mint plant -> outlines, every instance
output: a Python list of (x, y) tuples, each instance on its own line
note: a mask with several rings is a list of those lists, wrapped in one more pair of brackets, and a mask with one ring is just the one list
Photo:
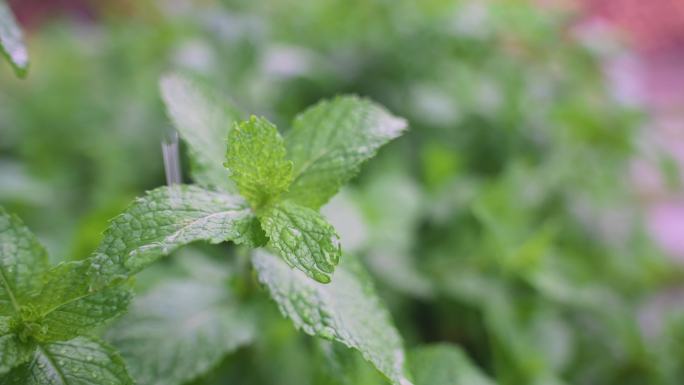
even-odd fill
[[(180, 245), (198, 239), (214, 242), (229, 240), (251, 246), (265, 245), (280, 258), (265, 250), (254, 253), (253, 262), (259, 279), (268, 289), (284, 315), (292, 319), (296, 326), (309, 334), (335, 340), (358, 350), (395, 384), (406, 384), (401, 340), (359, 263), (346, 254), (333, 282), (333, 273), (342, 255), (335, 229), (317, 212), (358, 170), (362, 162), (373, 156), (380, 146), (401, 134), (407, 124), (373, 103), (357, 97), (340, 97), (318, 104), (298, 116), (287, 136), (282, 138), (274, 125), (263, 118), (255, 117), (234, 125), (228, 134), (229, 124), (218, 117), (237, 116), (235, 108), (222, 109), (217, 95), (184, 77), (172, 75), (162, 79), (162, 94), (176, 127), (189, 146), (195, 179), (204, 186), (164, 187), (143, 198), (115, 221), (104, 243), (121, 244), (114, 233), (125, 233), (119, 229), (151, 221), (165, 224), (163, 233), (157, 233), (143, 242), (127, 242), (126, 255), (131, 256), (123, 266), (140, 266)], [(220, 181), (226, 174), (220, 162), (216, 143), (223, 143), (228, 138), (225, 166), (234, 186)], [(188, 106), (205, 106), (197, 110)]]
[[(575, 18), (529, 2), (427, 1), (421, 2), (337, 1), (197, 2), (179, 14), (176, 2), (146, 1), (110, 9), (92, 1), (95, 16), (83, 24), (68, 17), (32, 17), (30, 2), (2, 0), (31, 21), (31, 49), (41, 57), (40, 75), (29, 82), (18, 81), (3, 56), (0, 62), (0, 205), (20, 215), (50, 251), (50, 264), (30, 296), (17, 296), (18, 317), (10, 303), (2, 331), (0, 383), (106, 383), (101, 372), (96, 379), (64, 370), (66, 380), (27, 373), (33, 359), (49, 365), (36, 346), (55, 353), (81, 342), (100, 339), (117, 351), (131, 380), (140, 384), (239, 385), (386, 385), (391, 382), (362, 356), (372, 360), (397, 381), (408, 378), (414, 384), (625, 384), (680, 384), (684, 367), (684, 318), (674, 293), (684, 280), (684, 268), (649, 241), (643, 203), (627, 175), (635, 157), (641, 158), (640, 132), (648, 115), (613, 100), (602, 79), (601, 62), (626, 52), (567, 31)], [(340, 175), (329, 170), (301, 177), (308, 151), (319, 152), (315, 143), (370, 143), (369, 132), (352, 123), (355, 114), (320, 121), (315, 131), (301, 131), (301, 149), (295, 145), (296, 115), (315, 100), (342, 90), (360, 90), (411, 122), (410, 138), (403, 138), (363, 166), (363, 176), (321, 207), (314, 200)], [(291, 168), (288, 187), (261, 177), (269, 193), (249, 199), (238, 189), (233, 168), (225, 167), (232, 128), (250, 119), (217, 94), (182, 76), (167, 76), (163, 87), (174, 96), (166, 117), (156, 86), (160, 71), (172, 65), (226, 88), (243, 106), (257, 106), (278, 127)], [(123, 314), (86, 329), (74, 321), (55, 324), (32, 309), (127, 286), (134, 280), (135, 296)], [(294, 204), (322, 213), (338, 235), (320, 247), (318, 266), (312, 252), (309, 275), (294, 266), (299, 260), (279, 219), (266, 234), (266, 222)], [(173, 120), (184, 132), (181, 147), (188, 185), (157, 189), (144, 198), (141, 192), (163, 182), (158, 143)], [(656, 173), (669, 157), (649, 148), (644, 159)], [(28, 361), (14, 365), (21, 350), (12, 341), (26, 341)], [(125, 216), (117, 217), (136, 194), (141, 196)], [(456, 344), (420, 347), (424, 341), (452, 341)], [(327, 285), (310, 278), (313, 273), (330, 277)], [(486, 375), (470, 370), (469, 356)], [(369, 271), (373, 283), (354, 267)], [(314, 175), (313, 189), (303, 182)], [(324, 272), (338, 258), (332, 274)], [(56, 266), (60, 260), (82, 260)]]
[(131, 299), (130, 289), (125, 282), (103, 287), (99, 290), (89, 290), (82, 282), (83, 262), (70, 262), (51, 267), (45, 250), (33, 235), (16, 216), (10, 215), (0, 208), (0, 372), (2, 384), (132, 384), (120, 355), (105, 343), (95, 338), (83, 336), (89, 331), (123, 312)]
[(8, 5), (5, 0), (0, 0), (0, 51), (11, 64), (17, 76), (24, 77), (28, 69), (29, 63), (28, 55), (23, 40), (23, 34), (16, 21)]
[[(367, 378), (352, 359), (337, 351), (341, 345), (355, 350), (393, 385), (412, 385), (409, 367), (416, 373), (417, 385), (451, 384), (453, 377), (468, 383), (490, 383), (456, 348), (446, 346), (424, 347), (412, 353), (409, 364), (401, 338), (361, 262), (354, 255), (343, 253), (336, 230), (318, 211), (382, 145), (404, 133), (406, 123), (370, 101), (352, 96), (341, 96), (315, 105), (297, 117), (292, 128), (284, 138), (266, 118), (253, 116), (241, 121), (239, 111), (189, 78), (171, 74), (162, 80), (161, 89), (169, 113), (188, 148), (196, 185), (173, 185), (154, 189), (112, 220), (99, 246), (89, 258), (49, 266), (46, 250), (16, 216), (0, 212), (0, 385), (129, 385), (181, 385), (210, 372), (228, 353), (259, 340), (256, 322), (263, 310), (250, 293), (239, 294), (226, 282), (231, 275), (226, 267), (192, 255), (179, 256), (197, 271), (194, 278), (167, 279), (137, 299), (131, 307), (133, 276), (164, 255), (195, 241), (214, 243), (233, 241), (248, 256), (259, 283), (275, 302), (281, 314), (307, 335), (337, 342), (339, 347), (320, 345), (336, 368), (345, 368), (339, 383), (351, 383), (357, 378)], [(104, 334), (107, 343), (95, 337)], [(448, 363), (458, 362), (458, 371)]]
[[(343, 255), (336, 231), (318, 211), (382, 145), (402, 134), (407, 123), (368, 100), (348, 95), (319, 103), (297, 117), (290, 132), (284, 138), (266, 118), (251, 116), (248, 120), (238, 121), (237, 109), (222, 104), (216, 94), (177, 74), (164, 77), (160, 86), (168, 111), (189, 148), (197, 185), (176, 185), (158, 188), (138, 199), (123, 213), (112, 220), (99, 247), (85, 260), (49, 266), (46, 252), (18, 218), (2, 212), (0, 226), (2, 241), (0, 308), (2, 384), (128, 384), (133, 382), (117, 352), (91, 335), (92, 329), (123, 313), (131, 300), (130, 281), (133, 275), (179, 247), (199, 240), (215, 243), (229, 241), (252, 248), (266, 246), (252, 253), (252, 262), (258, 278), (276, 302), (282, 314), (309, 335), (336, 341), (357, 350), (394, 384), (409, 385), (402, 342), (362, 265), (351, 255)], [(252, 341), (256, 334), (248, 308), (218, 284), (173, 281), (142, 297), (128, 315), (114, 324), (106, 336), (123, 354), (136, 382), (144, 384), (183, 384), (208, 370), (227, 353)], [(185, 333), (173, 340), (173, 332), (180, 325)], [(225, 162), (219, 155), (219, 147), (227, 147)], [(181, 305), (173, 300), (180, 296), (188, 297)]]
[[(105, 283), (113, 277), (127, 277), (180, 246), (198, 240), (214, 243), (229, 241), (253, 247), (266, 245), (267, 249), (254, 253), (253, 262), (259, 279), (267, 288), (285, 316), (306, 333), (338, 341), (359, 351), (395, 384), (408, 384), (404, 369), (404, 355), (401, 340), (360, 265), (350, 256), (343, 257), (336, 232), (317, 210), (358, 171), (361, 163), (374, 155), (379, 147), (402, 133), (407, 124), (371, 102), (357, 97), (340, 97), (316, 105), (296, 118), (291, 132), (284, 139), (274, 125), (264, 118), (253, 116), (239, 123), (236, 108), (223, 107), (218, 96), (185, 77), (170, 74), (161, 81), (161, 90), (170, 115), (190, 151), (195, 179), (199, 185), (162, 187), (135, 202), (127, 211), (113, 221), (95, 257), (96, 267), (91, 272), (96, 282)], [(115, 332), (113, 339), (127, 351), (131, 362), (144, 362), (150, 357), (144, 346), (155, 346), (145, 338), (120, 337)], [(182, 374), (153, 379), (142, 365), (137, 371), (151, 383), (170, 383), (188, 378)], [(224, 348), (240, 345), (229, 335), (223, 343)], [(227, 140), (227, 155), (222, 163), (219, 149)], [(345, 261), (335, 280), (331, 282), (340, 259)], [(141, 314), (131, 316), (150, 320), (150, 313), (141, 309)], [(186, 362), (197, 362), (199, 357), (188, 356)], [(170, 368), (169, 363), (156, 363)]]
[[(370, 101), (355, 97), (340, 97), (320, 103), (299, 115), (287, 136), (282, 138), (274, 125), (263, 118), (254, 117), (230, 127), (231, 117), (237, 122), (239, 115), (235, 107), (222, 107), (219, 96), (178, 75), (171, 75), (164, 78), (161, 83), (162, 93), (170, 115), (182, 137), (188, 144), (194, 167), (193, 175), (201, 187), (210, 195), (220, 191), (232, 201), (244, 200), (245, 217), (232, 213), (231, 218), (239, 218), (239, 226), (222, 226), (224, 239), (259, 246), (265, 242), (289, 264), (320, 282), (329, 282), (341, 253), (336, 233), (317, 210), (355, 175), (362, 163), (373, 156), (378, 148), (404, 131), (406, 123)], [(218, 143), (225, 143), (228, 139), (226, 161), (218, 162), (221, 157)], [(209, 240), (218, 241), (221, 235), (212, 233)], [(227, 176), (231, 178), (233, 185), (220, 181)], [(189, 106), (205, 105), (198, 110)], [(173, 193), (184, 195), (182, 188)]]

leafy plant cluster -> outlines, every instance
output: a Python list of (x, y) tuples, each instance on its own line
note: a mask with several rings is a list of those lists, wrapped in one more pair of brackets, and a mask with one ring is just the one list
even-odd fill
[[(230, 241), (252, 247), (268, 246), (253, 253), (252, 260), (258, 279), (268, 290), (283, 314), (305, 333), (339, 342), (358, 351), (395, 384), (408, 385), (402, 343), (361, 264), (351, 255), (342, 256), (335, 229), (317, 212), (358, 170), (361, 163), (371, 157), (381, 145), (401, 134), (407, 124), (372, 102), (355, 97), (340, 97), (316, 105), (298, 116), (286, 138), (281, 137), (276, 127), (264, 118), (253, 116), (239, 123), (232, 110), (188, 79), (174, 74), (162, 80), (162, 89), (170, 114), (193, 153), (194, 174), (200, 185), (174, 185), (153, 190), (112, 221), (102, 242), (91, 258), (50, 267), (45, 250), (17, 217), (2, 212), (2, 247), (3, 315), (2, 358), (3, 384), (124, 384), (133, 383), (119, 354), (109, 344), (87, 336), (88, 332), (125, 311), (131, 299), (129, 279), (158, 258), (183, 245), (200, 240), (216, 243)], [(135, 377), (147, 383), (182, 383), (202, 374), (226, 353), (250, 341), (255, 333), (249, 320), (241, 315), (241, 306), (204, 310), (203, 301), (215, 307), (224, 294), (210, 286), (178, 283), (159, 293), (170, 299), (157, 298), (132, 313), (109, 332), (115, 347), (120, 345)], [(174, 318), (165, 333), (179, 327), (181, 336), (140, 334), (159, 327), (155, 319), (170, 311)], [(174, 309), (174, 294), (192, 297), (191, 305), (201, 309)], [(228, 149), (224, 169), (217, 149), (227, 136)], [(330, 282), (341, 257), (343, 261)], [(229, 122), (236, 122), (227, 134)], [(449, 348), (443, 354), (454, 354)]]

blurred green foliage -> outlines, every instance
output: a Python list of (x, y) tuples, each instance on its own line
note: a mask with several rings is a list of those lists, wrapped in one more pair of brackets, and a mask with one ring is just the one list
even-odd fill
[[(502, 385), (601, 384), (679, 384), (684, 370), (684, 319), (675, 306), (649, 306), (683, 279), (682, 270), (663, 257), (644, 234), (642, 213), (625, 176), (629, 159), (635, 154), (640, 114), (616, 104), (605, 89), (599, 64), (601, 54), (578, 43), (572, 33), (573, 17), (513, 1), (490, 1), (287, 0), (283, 1), (198, 1), (194, 4), (140, 2), (129, 16), (105, 13), (96, 23), (82, 24), (58, 19), (37, 31), (28, 39), (33, 71), (26, 80), (16, 79), (8, 68), (0, 70), (0, 204), (20, 215), (47, 245), (56, 260), (84, 258), (95, 248), (108, 221), (141, 192), (164, 183), (159, 141), (171, 131), (158, 94), (157, 77), (167, 69), (181, 70), (217, 86), (247, 111), (259, 112), (285, 128), (293, 115), (321, 98), (351, 92), (375, 99), (411, 122), (408, 134), (379, 153), (355, 183), (323, 210), (340, 232), (344, 248), (364, 257), (409, 349), (426, 343), (447, 342), (460, 345), (464, 352), (449, 352), (460, 360), (466, 356), (495, 382)], [(252, 345), (242, 348), (192, 384), (383, 384), (382, 378), (357, 356), (335, 345), (298, 334), (262, 295), (269, 317), (259, 320), (260, 335)], [(179, 254), (138, 277), (141, 292), (174, 278), (197, 279)], [(229, 247), (199, 247), (231, 270), (245, 269), (244, 258)], [(244, 295), (257, 289), (253, 281), (237, 275), (226, 282)], [(416, 354), (426, 360), (440, 349)]]

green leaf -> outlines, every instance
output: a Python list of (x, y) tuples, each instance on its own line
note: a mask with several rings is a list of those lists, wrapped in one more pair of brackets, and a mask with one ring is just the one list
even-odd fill
[(182, 186), (163, 187), (150, 191), (144, 198), (139, 198), (124, 213), (113, 219), (109, 227), (105, 232), (104, 238), (93, 259), (92, 268), (89, 273), (94, 280), (94, 287), (105, 285), (118, 276), (125, 278), (179, 247), (192, 242), (201, 240), (216, 243), (230, 240), (240, 243), (255, 245), (263, 243), (263, 233), (255, 223), (256, 219), (247, 205), (240, 197), (206, 190), (196, 186)]
[(44, 275), (45, 283), (39, 294), (32, 298), (30, 302), (22, 308), (22, 318), (21, 322), (27, 334), (41, 342), (47, 342), (59, 340), (67, 340), (83, 334), (106, 321), (119, 315), (125, 311), (131, 298), (131, 293), (127, 285), (117, 284), (101, 288), (97, 291), (92, 291), (86, 278), (90, 264), (86, 261), (74, 261), (60, 264), (51, 269)]
[(460, 348), (454, 345), (444, 344), (436, 344), (418, 348), (411, 351), (409, 355), (409, 365), (415, 380), (416, 385), (495, 385), (495, 382), (488, 378), (478, 367), (474, 365)]
[(35, 349), (35, 345), (29, 342), (22, 342), (16, 334), (7, 334), (0, 336), (0, 375), (6, 373), (15, 367), (28, 361), (31, 357)]
[(269, 239), (268, 245), (278, 253), (289, 265), (302, 271), (312, 278), (323, 283), (329, 283), (334, 270), (340, 259), (341, 249), (338, 236), (334, 228), (316, 211), (289, 201), (284, 201), (268, 207), (259, 218), (262, 226)]
[(114, 285), (92, 294), (63, 303), (47, 311), (40, 323), (42, 330), (34, 336), (37, 340), (46, 342), (67, 340), (83, 334), (95, 327), (125, 312), (132, 297), (132, 292), (124, 285)]
[(114, 324), (107, 334), (109, 341), (121, 352), (134, 379), (141, 385), (181, 385), (205, 373), (218, 364), (226, 354), (252, 341), (255, 334), (254, 322), (249, 313), (238, 307), (238, 303), (223, 286), (213, 285), (191, 280), (178, 280), (162, 284), (149, 293), (135, 301), (129, 313)]
[[(365, 262), (374, 277), (395, 291), (425, 299), (434, 296), (435, 289), (431, 280), (417, 265), (417, 259), (413, 257), (417, 231), (425, 215), (422, 205), (427, 199), (421, 195), (420, 187), (404, 170), (393, 168), (383, 167), (370, 174), (354, 196), (358, 205), (362, 208), (367, 230), (364, 234), (368, 240), (365, 250)], [(338, 225), (333, 221), (333, 225), (339, 229)]]
[(380, 106), (366, 99), (350, 96), (343, 96), (327, 101), (323, 101), (310, 108), (295, 118), (292, 129), (286, 137), (288, 155), (294, 164), (294, 179), (286, 197), (311, 208), (318, 208), (325, 203), (347, 182), (357, 173), (362, 163), (373, 156), (381, 146), (402, 134), (408, 125), (404, 120), (394, 116)]
[(292, 179), (292, 163), (286, 159), (286, 152), (284, 142), (277, 129), (274, 125), (264, 118), (251, 116), (249, 120), (236, 124), (230, 134), (225, 166), (230, 170), (232, 179), (236, 183), (241, 194), (257, 209), (286, 191)]
[(17, 23), (13, 15), (11, 10), (5, 0), (0, 0), (0, 51), (7, 59), (11, 64), (18, 77), (25, 77), (29, 64), (28, 54), (23, 41), (22, 32)]
[(100, 341), (91, 338), (80, 337), (64, 342), (56, 342), (40, 345), (36, 351), (31, 361), (14, 369), (6, 376), (0, 380), (0, 385), (132, 385), (133, 381), (128, 375), (123, 361), (112, 348)]
[(262, 250), (254, 253), (252, 260), (260, 282), (264, 284), (277, 304), (282, 314), (291, 319), (295, 326), (310, 335), (336, 341), (357, 350), (395, 385), (406, 385), (410, 383), (405, 374), (404, 364), (405, 356), (400, 336), (391, 321), (390, 315), (376, 294), (370, 278), (357, 260), (349, 255), (345, 255), (335, 274), (335, 278), (330, 284), (322, 284), (309, 279), (302, 273), (289, 267), (279, 258)]
[(190, 78), (179, 74), (170, 74), (163, 77), (160, 82), (161, 93), (169, 116), (183, 139), (187, 144), (192, 161), (192, 174), (195, 181), (202, 186), (218, 189), (229, 192), (237, 191), (229, 176), (229, 172), (222, 165), (226, 151), (228, 134), (234, 122), (240, 120), (242, 114), (224, 98)]
[(0, 315), (19, 314), (21, 305), (40, 288), (42, 275), (44, 271), (48, 269), (48, 258), (45, 250), (38, 241), (18, 217), (8, 214), (0, 206)]
[(85, 297), (94, 293), (90, 288), (88, 280), (84, 279), (87, 275), (90, 268), (90, 264), (88, 260), (81, 261), (73, 261), (61, 263), (55, 266), (45, 273), (44, 278), (44, 284), (39, 294), (33, 298), (31, 303), (32, 315), (35, 319), (40, 319), (54, 309), (62, 305)]

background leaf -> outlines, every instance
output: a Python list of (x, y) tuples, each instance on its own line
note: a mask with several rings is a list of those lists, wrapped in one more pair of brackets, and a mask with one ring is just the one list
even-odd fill
[(128, 314), (113, 325), (107, 333), (107, 338), (121, 353), (126, 362), (131, 374), (139, 385), (180, 385), (205, 373), (218, 364), (226, 354), (251, 341), (255, 335), (255, 321), (247, 308), (241, 306), (226, 287), (192, 280), (176, 280), (163, 283), (145, 295), (136, 299)]
[(203, 86), (191, 78), (180, 74), (173, 73), (163, 77), (160, 82), (161, 93), (169, 116), (188, 147), (192, 161), (192, 176), (197, 183), (205, 187), (215, 188), (229, 192), (237, 191), (229, 176), (229, 172), (222, 165), (225, 157), (228, 133), (232, 127), (233, 123), (240, 119), (241, 113), (224, 98), (208, 87)]
[(495, 382), (490, 379), (476, 366), (472, 363), (464, 352), (458, 347), (454, 345), (444, 344), (438, 344), (419, 347), (411, 351), (409, 355), (409, 363), (416, 385), (495, 385)]
[(18, 77), (24, 77), (28, 69), (29, 63), (28, 55), (23, 40), (22, 32), (17, 23), (13, 15), (11, 10), (5, 0), (0, 0), (0, 52), (8, 59)]

